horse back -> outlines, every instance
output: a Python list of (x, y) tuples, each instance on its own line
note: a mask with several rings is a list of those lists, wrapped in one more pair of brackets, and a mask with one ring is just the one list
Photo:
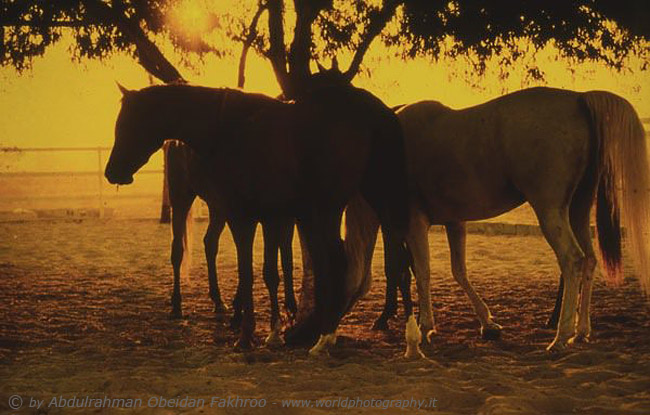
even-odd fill
[[(368, 91), (349, 86), (342, 88), (327, 88), (304, 99), (297, 108), (297, 125), (305, 156), (305, 170), (308, 174), (310, 186), (322, 187), (309, 190), (316, 198), (318, 194), (340, 195), (330, 201), (343, 205), (359, 190), (380, 215), (389, 216), (388, 211), (397, 210), (397, 205), (406, 206), (407, 186), (403, 136), (399, 122), (392, 110)], [(393, 212), (394, 219), (407, 215)]]
[[(397, 112), (405, 131), (410, 178), (415, 196), (422, 200), (434, 223), (456, 220), (474, 220), (492, 217), (507, 211), (532, 198), (551, 198), (564, 197), (573, 189), (586, 168), (590, 145), (589, 128), (578, 93), (548, 88), (533, 88), (504, 96), (477, 106), (459, 110), (453, 110), (432, 102), (416, 103)], [(554, 192), (564, 192), (560, 197)]]

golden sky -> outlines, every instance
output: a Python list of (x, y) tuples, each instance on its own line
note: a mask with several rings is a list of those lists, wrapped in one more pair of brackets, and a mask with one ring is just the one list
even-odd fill
[[(0, 128), (0, 146), (109, 146), (113, 140), (113, 127), (119, 107), (120, 94), (115, 85), (115, 80), (130, 88), (140, 88), (149, 85), (149, 78), (143, 69), (132, 59), (126, 56), (115, 56), (105, 62), (85, 61), (80, 63), (70, 60), (70, 42), (65, 39), (48, 50), (44, 57), (35, 60), (32, 70), (19, 75), (12, 68), (0, 68), (0, 113), (4, 116)], [(434, 99), (456, 108), (477, 104), (506, 92), (534, 85), (523, 82), (522, 67), (514, 67), (508, 81), (504, 83), (498, 81), (495, 70), (480, 79), (466, 80), (465, 72), (468, 67), (465, 60), (432, 62), (424, 58), (405, 62), (395, 58), (377, 40), (363, 61), (372, 74), (360, 74), (353, 82), (358, 86), (369, 89), (390, 105), (412, 102), (423, 99)], [(573, 65), (574, 75), (569, 72), (570, 63), (556, 59), (552, 51), (544, 51), (538, 55), (538, 65), (546, 74), (545, 85), (578, 90), (600, 89), (612, 91), (629, 99), (642, 117), (650, 117), (650, 72), (632, 74), (614, 72), (596, 64)], [(209, 57), (195, 70), (183, 68), (172, 51), (162, 45), (163, 51), (192, 83), (213, 86), (232, 86), (236, 84), (238, 55), (221, 59)], [(279, 90), (269, 63), (251, 52), (248, 63), (246, 90), (276, 95)], [(344, 68), (348, 60), (344, 55), (339, 61)], [(479, 87), (469, 85), (478, 82)]]

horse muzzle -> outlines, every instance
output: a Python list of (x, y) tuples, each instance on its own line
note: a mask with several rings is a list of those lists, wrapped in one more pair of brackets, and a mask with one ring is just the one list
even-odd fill
[(125, 185), (131, 184), (133, 181), (133, 175), (128, 175), (122, 176), (113, 172), (108, 169), (106, 169), (105, 174), (106, 179), (108, 180), (110, 184)]

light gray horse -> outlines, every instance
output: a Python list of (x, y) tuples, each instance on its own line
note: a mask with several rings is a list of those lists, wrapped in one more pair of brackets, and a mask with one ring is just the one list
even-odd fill
[[(641, 284), (646, 294), (650, 283), (650, 255), (647, 244), (650, 227), (650, 183), (644, 130), (635, 110), (626, 100), (609, 92), (595, 91), (582, 93), (548, 88), (532, 88), (507, 95), (480, 105), (460, 110), (453, 110), (437, 102), (425, 101), (406, 106), (397, 112), (404, 130), (410, 181), (411, 217), (408, 241), (413, 256), (420, 307), (419, 324), (429, 336), (434, 328), (429, 282), (428, 228), (433, 224), (445, 224), (451, 253), (452, 273), (471, 301), (480, 321), (483, 335), (496, 335), (501, 328), (493, 319), (487, 306), (468, 281), (465, 263), (465, 222), (490, 218), (511, 210), (527, 201), (534, 209), (544, 236), (556, 255), (564, 283), (562, 306), (555, 339), (548, 350), (562, 350), (572, 341), (588, 341), (591, 330), (589, 311), (594, 270), (597, 264), (589, 230), (590, 212), (596, 198), (598, 239), (608, 277), (614, 280), (621, 279), (621, 232), (618, 200), (622, 202), (630, 252), (638, 267)], [(376, 236), (376, 225), (363, 201), (358, 199), (349, 204), (347, 213), (348, 251), (361, 258), (364, 265), (351, 268), (348, 283), (349, 303), (353, 304), (369, 286), (371, 256)]]

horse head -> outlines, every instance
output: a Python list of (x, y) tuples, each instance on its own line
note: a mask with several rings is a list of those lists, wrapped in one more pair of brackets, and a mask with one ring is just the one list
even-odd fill
[(115, 125), (115, 141), (105, 171), (105, 176), (111, 184), (129, 184), (133, 182), (133, 175), (149, 160), (150, 156), (162, 146), (164, 139), (158, 128), (160, 117), (153, 109), (149, 101), (142, 91), (131, 91), (118, 84), (119, 88), (123, 95), (122, 106)]
[(310, 93), (327, 88), (346, 88), (351, 87), (350, 78), (346, 72), (343, 72), (339, 69), (337, 59), (333, 58), (331, 67), (327, 69), (317, 62), (318, 72), (309, 76), (306, 83), (304, 90), (306, 93)]

